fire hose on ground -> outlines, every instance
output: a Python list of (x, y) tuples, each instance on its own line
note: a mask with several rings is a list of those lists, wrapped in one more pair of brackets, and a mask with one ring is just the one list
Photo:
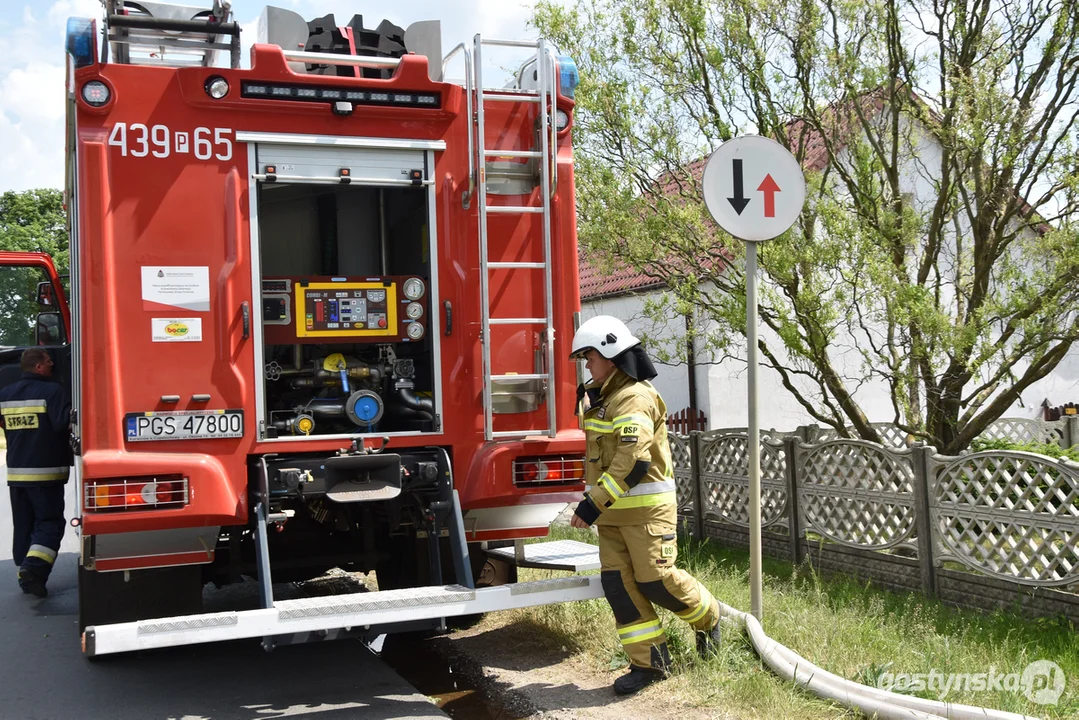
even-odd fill
[(1038, 720), (1033, 717), (1004, 711), (919, 698), (860, 684), (835, 675), (813, 664), (783, 645), (768, 637), (760, 623), (754, 616), (719, 602), (720, 611), (726, 624), (745, 630), (754, 649), (767, 666), (778, 675), (821, 697), (859, 711), (870, 717), (886, 720)]

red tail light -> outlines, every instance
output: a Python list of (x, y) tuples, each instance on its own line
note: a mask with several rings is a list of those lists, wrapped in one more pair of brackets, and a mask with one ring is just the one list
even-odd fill
[(513, 474), (514, 484), (520, 486), (529, 486), (580, 483), (584, 481), (584, 458), (580, 456), (569, 456), (554, 455), (522, 458), (514, 460), (514, 470)]
[(188, 504), (190, 500), (188, 479), (180, 475), (168, 475), (128, 478), (115, 478), (87, 480), (84, 485), (84, 507), (86, 511), (133, 510), (147, 510), (182, 507)]

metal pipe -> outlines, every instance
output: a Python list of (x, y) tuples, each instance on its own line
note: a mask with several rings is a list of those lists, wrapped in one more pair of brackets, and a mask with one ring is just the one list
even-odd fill
[(221, 23), (195, 20), (178, 20), (148, 17), (115, 15), (108, 15), (106, 25), (112, 27), (181, 32), (202, 32), (213, 35), (223, 35), (240, 36), (240, 27), (238, 23), (232, 22)]
[(462, 42), (452, 49), (443, 59), (442, 72), (442, 79), (445, 80), (446, 68), (450, 60), (459, 52), (463, 53), (465, 68), (465, 88), (466, 110), (469, 125), (468, 142), (469, 169), (468, 178), (468, 189), (462, 199), (462, 205), (466, 210), (470, 205), (475, 189), (477, 180), (474, 141), (473, 93), (474, 87), (472, 69), (472, 57), (464, 42)]
[(294, 369), (298, 371), (303, 370), (302, 355), (302, 345), (297, 343), (293, 345), (294, 361)]
[(251, 177), (257, 181), (302, 184), (358, 185), (379, 187), (388, 185), (412, 187), (434, 185), (434, 180), (411, 181), (407, 179), (384, 178), (367, 178), (355, 177), (345, 178), (349, 182), (342, 182), (343, 178), (339, 176), (315, 176), (269, 175), (262, 173), (254, 173)]
[(447, 66), (449, 62), (458, 52), (465, 51), (467, 52), (465, 48), (465, 44), (462, 42), (449, 51), (444, 57), (442, 61), (442, 75), (445, 76)]
[(433, 398), (418, 395), (408, 388), (400, 388), (397, 392), (398, 398), (406, 408), (430, 413), (433, 418), (434, 412), (434, 402)]
[[(490, 319), (487, 232), (487, 205), (484, 161), (483, 165), (478, 166), (480, 177), (478, 198), (479, 202), (477, 215), (479, 240), (481, 323), (480, 328), (484, 418), (484, 438), (490, 441), (493, 437), (492, 391), (490, 378), (492, 373), (491, 354)], [(485, 144), (484, 100), (482, 71), (482, 49), (483, 41), (480, 34), (475, 34), (474, 39), (474, 84), (477, 89), (476, 132), (481, 152)]]
[(757, 247), (756, 242), (746, 241), (746, 268), (745, 272), (747, 319), (748, 406), (748, 459), (750, 514), (750, 582), (751, 612), (758, 621), (762, 618), (761, 492), (760, 463), (760, 434), (757, 397), (758, 360)]
[(372, 56), (360, 56), (331, 53), (296, 51), (283, 51), (283, 55), (287, 60), (314, 65), (318, 64), (384, 68), (397, 68), (400, 64), (400, 58), (388, 58)]
[(347, 417), (345, 409), (346, 399), (326, 398), (317, 398), (310, 400), (299, 412), (306, 412), (318, 418), (344, 419)]
[[(547, 266), (544, 273), (545, 311), (547, 365), (546, 369), (549, 376), (547, 392), (547, 408), (548, 436), (554, 438), (557, 433), (556, 388), (556, 372), (554, 348), (555, 340), (552, 276), (553, 267), (551, 209), (552, 201), (551, 192), (543, 192), (543, 220), (542, 224), (543, 234), (544, 260)], [(553, 124), (553, 118), (549, 118), (546, 106), (541, 102), (540, 111), (541, 151), (543, 155), (541, 170), (542, 187), (551, 188), (551, 168), (556, 162), (548, 163), (547, 157), (551, 154), (548, 119)], [(538, 77), (543, 96), (548, 88), (548, 76), (553, 70), (553, 66), (549, 64), (549, 50), (545, 40), (539, 40), (537, 53)], [(552, 110), (556, 99), (551, 95)]]
[(550, 193), (553, 198), (557, 190), (558, 182), (558, 140), (557, 117), (557, 101), (560, 85), (557, 64), (554, 54), (547, 48), (551, 75), (550, 80), (550, 118), (551, 166), (551, 180)]
[(488, 39), (483, 41), (484, 44), (491, 46), (518, 48), (524, 48), (526, 49), (533, 48), (537, 45), (535, 41), (518, 41), (496, 40)]
[(378, 198), (379, 232), (380, 260), (381, 276), (388, 276), (386, 218), (384, 189), (379, 187), (378, 194)]

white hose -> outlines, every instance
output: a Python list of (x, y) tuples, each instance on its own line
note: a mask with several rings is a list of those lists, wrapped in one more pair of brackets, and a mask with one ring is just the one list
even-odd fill
[(766, 635), (759, 621), (751, 615), (719, 602), (720, 611), (726, 621), (745, 629), (755, 650), (764, 662), (777, 674), (820, 696), (860, 711), (868, 716), (888, 720), (1039, 720), (1034, 717), (1003, 711), (931, 700), (891, 692), (850, 681), (828, 672), (808, 661)]

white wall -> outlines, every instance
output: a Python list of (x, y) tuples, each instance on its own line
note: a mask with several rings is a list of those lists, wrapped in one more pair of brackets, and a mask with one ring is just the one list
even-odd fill
[[(621, 296), (582, 302), (581, 322), (598, 315), (611, 315), (624, 321), (635, 334), (669, 338), (673, 342), (684, 342), (686, 329), (684, 317), (675, 315), (665, 322), (657, 324), (645, 315), (645, 306), (648, 299), (658, 299), (662, 293), (650, 292), (642, 294)], [(669, 412), (673, 413), (689, 407), (689, 376), (687, 363), (671, 364), (660, 364), (653, 349), (649, 353), (659, 374), (653, 383), (666, 403)], [(709, 414), (708, 387), (708, 366), (696, 368), (698, 408)]]

